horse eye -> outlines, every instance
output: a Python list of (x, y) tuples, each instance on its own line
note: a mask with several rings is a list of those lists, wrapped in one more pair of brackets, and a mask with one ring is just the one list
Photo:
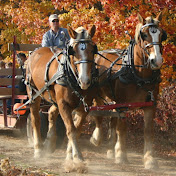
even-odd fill
[(142, 34), (142, 38), (144, 39), (148, 37), (147, 34), (143, 33)]

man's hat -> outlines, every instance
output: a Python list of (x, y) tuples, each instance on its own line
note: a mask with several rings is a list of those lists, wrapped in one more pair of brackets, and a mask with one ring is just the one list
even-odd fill
[(57, 14), (53, 14), (49, 16), (49, 21), (51, 22), (56, 19), (59, 20), (59, 19)]

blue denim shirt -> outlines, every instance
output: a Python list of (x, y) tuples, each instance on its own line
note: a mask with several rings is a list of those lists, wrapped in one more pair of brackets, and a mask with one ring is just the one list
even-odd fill
[(65, 48), (68, 41), (69, 39), (70, 41), (70, 37), (66, 28), (59, 28), (58, 32), (55, 34), (51, 29), (44, 34), (43, 36), (42, 43), (42, 47), (57, 46), (57, 47), (62, 49)]

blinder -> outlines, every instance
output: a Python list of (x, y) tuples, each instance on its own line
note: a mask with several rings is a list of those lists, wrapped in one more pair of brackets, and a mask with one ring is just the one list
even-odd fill
[(145, 41), (145, 34), (144, 33), (140, 31), (140, 35), (143, 41), (144, 39)]
[[(68, 49), (68, 54), (70, 55), (74, 55), (75, 52), (72, 46), (69, 46)], [(96, 54), (98, 53), (98, 49), (96, 44), (94, 44), (93, 49), (93, 53)]]
[(162, 30), (163, 34), (162, 33), (161, 41), (165, 41), (167, 38), (167, 34), (165, 30)]
[[(141, 27), (140, 31), (140, 35), (143, 41), (145, 39), (145, 35), (142, 31), (142, 29), (146, 27), (151, 26), (157, 27), (157, 25), (153, 23), (148, 23), (150, 24), (146, 24)], [(163, 35), (162, 33), (161, 41), (165, 41), (167, 38), (167, 34), (165, 30), (162, 30)]]
[(94, 47), (94, 52), (93, 50), (94, 54), (96, 54), (98, 53), (98, 49), (96, 44), (92, 47)]
[(68, 49), (68, 54), (70, 55), (74, 55), (75, 51), (74, 51), (72, 46), (69, 46)]
[(143, 25), (140, 30), (140, 35), (143, 41), (145, 38), (145, 34), (141, 31), (146, 27), (151, 26), (156, 27), (157, 25), (153, 23), (148, 23), (144, 25)]

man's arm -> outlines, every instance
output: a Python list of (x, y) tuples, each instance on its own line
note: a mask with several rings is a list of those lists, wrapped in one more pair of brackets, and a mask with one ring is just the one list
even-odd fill
[(42, 47), (49, 47), (50, 45), (47, 34), (46, 32), (43, 36), (42, 42), (41, 46), (42, 44)]

